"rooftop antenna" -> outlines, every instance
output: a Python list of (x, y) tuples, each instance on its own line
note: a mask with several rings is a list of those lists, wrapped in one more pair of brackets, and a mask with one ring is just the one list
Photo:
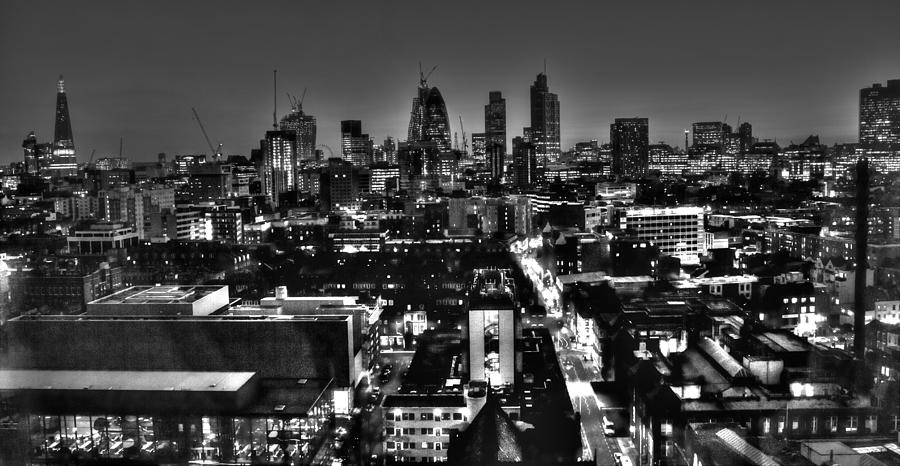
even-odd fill
[(547, 62), (546, 58), (544, 58), (543, 63), (543, 72), (546, 77), (547, 74)]
[(276, 131), (278, 129), (277, 120), (277, 68), (273, 72), (273, 127)]

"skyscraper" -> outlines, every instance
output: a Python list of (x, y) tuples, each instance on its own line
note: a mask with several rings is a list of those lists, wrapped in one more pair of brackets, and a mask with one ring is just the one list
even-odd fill
[(450, 125), (444, 100), (439, 90), (435, 87), (428, 87), (426, 77), (421, 74), (417, 95), (413, 100), (413, 105), (411, 113), (408, 135), (408, 142), (418, 142), (435, 141), (439, 150), (446, 151), (451, 149)]
[(879, 83), (874, 83), (872, 87), (860, 89), (859, 120), (859, 143), (866, 147), (874, 147), (900, 144), (900, 79), (887, 80), (887, 87), (883, 86)]
[(74, 176), (77, 172), (77, 167), (76, 154), (73, 137), (72, 129), (63, 77), (60, 75), (57, 87), (58, 88), (56, 106), (55, 127), (52, 158), (47, 168), (50, 175), (54, 177)]
[(627, 118), (615, 120), (610, 129), (610, 137), (613, 155), (612, 170), (614, 174), (636, 177), (644, 176), (647, 172), (649, 161), (649, 124), (647, 118)]
[(297, 135), (297, 148), (299, 160), (311, 160), (315, 159), (316, 134), (317, 134), (316, 119), (314, 116), (305, 114), (302, 108), (302, 101), (292, 101), (291, 113), (283, 117), (280, 122), (280, 129), (283, 131), (294, 131)]
[(25, 172), (31, 175), (41, 175), (46, 169), (52, 158), (52, 145), (48, 143), (38, 143), (34, 132), (32, 130), (23, 141), (22, 145), (24, 152)]
[(521, 137), (517, 137), (513, 139), (513, 169), (515, 176), (515, 185), (520, 188), (530, 188), (537, 184), (539, 173), (537, 153), (535, 145)]
[(498, 90), (489, 92), (489, 102), (485, 107), (485, 147), (490, 148), (496, 144), (501, 145), (504, 155), (506, 152), (506, 101)]
[(361, 121), (357, 120), (343, 120), (341, 123), (341, 150), (343, 159), (358, 167), (372, 164), (373, 144), (368, 134), (362, 134)]
[(261, 176), (263, 193), (271, 199), (274, 205), (278, 206), (279, 194), (296, 189), (297, 151), (297, 133), (291, 130), (286, 131), (266, 131), (263, 152), (263, 163)]
[(544, 165), (548, 161), (556, 161), (560, 153), (560, 108), (557, 94), (550, 93), (546, 74), (540, 72), (530, 89), (530, 101), (532, 142), (534, 142), (539, 163)]
[(741, 154), (745, 154), (749, 152), (754, 142), (752, 130), (752, 126), (749, 122), (745, 122), (739, 125), (738, 132), (740, 143), (740, 150)]
[(488, 156), (487, 156), (491, 172), (491, 179), (502, 182), (504, 178), (506, 169), (505, 164), (505, 150), (503, 145), (496, 143), (491, 145), (487, 148)]
[(449, 121), (445, 104), (442, 96), (436, 87), (432, 87), (429, 92), (424, 104), (423, 137), (422, 141), (435, 141), (440, 151), (447, 151), (451, 149), (451, 142)]

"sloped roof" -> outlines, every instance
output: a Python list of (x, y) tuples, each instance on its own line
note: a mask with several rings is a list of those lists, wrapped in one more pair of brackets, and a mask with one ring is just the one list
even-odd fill
[(454, 462), (458, 464), (476, 465), (522, 462), (526, 459), (526, 446), (521, 432), (501, 407), (496, 397), (489, 393), (485, 404), (472, 421), (467, 429), (459, 436), (457, 440), (460, 451)]

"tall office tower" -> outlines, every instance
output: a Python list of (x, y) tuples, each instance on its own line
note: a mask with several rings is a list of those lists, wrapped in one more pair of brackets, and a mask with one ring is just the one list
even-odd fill
[(39, 176), (46, 168), (50, 162), (52, 157), (52, 145), (48, 143), (38, 143), (34, 132), (32, 130), (23, 141), (22, 145), (24, 152), (25, 171), (27, 174)]
[(506, 151), (506, 101), (498, 90), (489, 92), (489, 102), (485, 107), (485, 147), (488, 148), (496, 144), (500, 144), (505, 155)]
[(610, 139), (612, 147), (612, 173), (632, 177), (641, 177), (647, 173), (649, 162), (649, 123), (647, 118), (627, 118), (623, 119), (616, 119), (610, 128)]
[(520, 137), (513, 138), (513, 161), (515, 177), (515, 183), (517, 187), (526, 189), (534, 187), (538, 182), (539, 170), (538, 165), (536, 145)]
[(487, 152), (486, 133), (472, 133), (471, 136), (472, 152), (472, 156), (476, 163), (487, 163)]
[(450, 127), (444, 100), (439, 90), (435, 87), (428, 87), (427, 78), (424, 74), (420, 74), (420, 82), (417, 92), (417, 96), (413, 99), (413, 103), (408, 132), (408, 142), (417, 142), (434, 141), (437, 145), (439, 150), (445, 151), (451, 149)]
[(488, 159), (491, 172), (491, 178), (502, 183), (505, 175), (505, 146), (498, 144), (494, 144), (488, 147)]
[(467, 316), (470, 381), (484, 381), (495, 387), (515, 385), (515, 343), (518, 325), (513, 280), (507, 269), (476, 269), (470, 287)]
[(36, 146), (38, 145), (36, 135), (32, 130), (23, 141), (22, 146), (24, 150), (24, 155), (25, 173), (30, 174), (36, 174), (38, 173), (35, 155)]
[(296, 189), (296, 174), (298, 157), (297, 146), (297, 135), (295, 131), (266, 131), (263, 152), (263, 163), (260, 177), (262, 182), (262, 192), (269, 197), (274, 205), (278, 205), (279, 194)]
[(432, 87), (429, 92), (424, 104), (424, 117), (422, 131), (422, 141), (435, 141), (440, 151), (447, 151), (451, 149), (450, 127), (444, 100), (437, 87)]
[(549, 161), (554, 162), (558, 159), (560, 152), (560, 108), (557, 94), (550, 93), (546, 74), (540, 72), (530, 89), (531, 131), (539, 161), (543, 166)]
[(886, 87), (877, 82), (871, 87), (860, 89), (859, 118), (859, 142), (862, 146), (871, 148), (876, 147), (883, 147), (893, 145), (900, 145), (900, 79), (887, 80)]
[(407, 141), (410, 142), (417, 142), (423, 140), (424, 107), (424, 103), (428, 96), (430, 89), (427, 84), (426, 76), (420, 72), (420, 79), (416, 97), (413, 98)]
[(341, 150), (343, 159), (358, 167), (370, 165), (372, 163), (373, 149), (373, 144), (368, 134), (362, 134), (361, 120), (343, 120), (341, 123)]
[(745, 122), (740, 125), (738, 129), (738, 133), (740, 148), (740, 153), (745, 154), (750, 151), (755, 141), (754, 140), (752, 130), (752, 126), (749, 122)]
[(283, 117), (280, 122), (280, 130), (285, 131), (294, 131), (297, 136), (297, 142), (298, 160), (311, 160), (315, 159), (315, 152), (317, 129), (315, 117), (304, 113), (301, 101), (294, 101), (292, 104), (291, 113)]
[(75, 176), (77, 173), (77, 162), (70, 117), (63, 77), (61, 74), (57, 86), (58, 91), (56, 105), (55, 130), (54, 137), (52, 158), (47, 169), (53, 177)]

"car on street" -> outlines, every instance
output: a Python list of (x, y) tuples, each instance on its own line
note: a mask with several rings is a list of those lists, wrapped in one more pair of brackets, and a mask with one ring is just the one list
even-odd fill
[(614, 457), (615, 461), (618, 466), (633, 466), (631, 459), (626, 455), (620, 452), (615, 452)]

